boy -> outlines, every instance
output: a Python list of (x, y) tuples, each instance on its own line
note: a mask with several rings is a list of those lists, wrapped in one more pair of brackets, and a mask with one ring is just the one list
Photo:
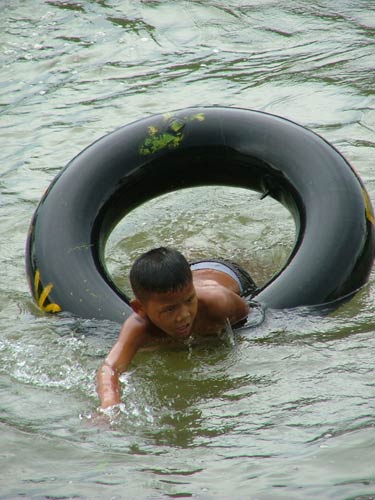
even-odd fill
[(249, 312), (249, 306), (241, 296), (254, 291), (256, 287), (251, 277), (234, 263), (216, 260), (204, 261), (189, 265), (184, 256), (176, 250), (160, 247), (149, 251), (139, 257), (134, 263), (130, 272), (130, 280), (135, 298), (130, 302), (133, 312), (123, 325), (116, 343), (97, 372), (97, 388), (101, 409), (120, 403), (119, 375), (127, 369), (137, 351), (142, 347), (172, 339), (182, 342), (193, 336), (214, 335), (223, 331), (227, 322), (233, 325), (245, 319)]

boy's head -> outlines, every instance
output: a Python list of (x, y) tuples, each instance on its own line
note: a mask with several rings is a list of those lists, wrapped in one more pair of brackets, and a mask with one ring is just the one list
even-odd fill
[(157, 293), (174, 292), (183, 288), (192, 281), (192, 273), (189, 264), (183, 255), (176, 250), (165, 247), (159, 247), (146, 252), (136, 259), (130, 271), (130, 281), (133, 292), (137, 299), (143, 302), (152, 294)]
[(171, 337), (181, 340), (190, 336), (198, 308), (198, 301), (189, 264), (181, 253), (173, 249), (161, 247), (152, 250), (140, 256), (134, 263), (130, 272), (130, 282), (136, 298), (130, 302), (134, 312), (143, 317), (147, 317), (150, 322)]

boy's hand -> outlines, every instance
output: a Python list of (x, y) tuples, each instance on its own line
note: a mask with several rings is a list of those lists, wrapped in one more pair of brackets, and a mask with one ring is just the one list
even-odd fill
[(84, 418), (86, 419), (86, 426), (93, 427), (99, 427), (105, 430), (111, 430), (115, 425), (119, 423), (121, 412), (121, 405), (116, 404), (116, 405), (111, 406), (104, 409), (99, 407), (93, 414), (86, 415)]

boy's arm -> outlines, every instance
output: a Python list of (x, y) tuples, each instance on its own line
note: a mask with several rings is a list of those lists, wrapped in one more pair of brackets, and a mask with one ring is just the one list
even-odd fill
[(133, 313), (124, 323), (122, 327), (117, 341), (104, 361), (97, 371), (96, 382), (97, 380), (97, 392), (99, 397), (101, 409), (120, 403), (120, 396), (119, 377), (128, 367), (137, 351), (141, 347), (147, 342), (148, 337), (146, 333), (146, 323), (143, 319)]
[(208, 313), (211, 317), (213, 321), (223, 323), (227, 320), (229, 320), (232, 326), (246, 318), (250, 311), (250, 308), (244, 299), (234, 292), (223, 287), (220, 289), (216, 289), (207, 297), (206, 306), (207, 304)]

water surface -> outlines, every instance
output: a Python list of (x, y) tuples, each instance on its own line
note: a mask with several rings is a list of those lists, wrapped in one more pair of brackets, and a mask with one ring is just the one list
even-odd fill
[[(5, 0), (2, 4), (1, 41), (0, 126), (2, 139), (0, 177), (1, 196), (0, 299), (0, 461), (1, 465), (0, 498), (69, 498), (90, 499), (155, 498), (348, 499), (367, 500), (375, 497), (374, 364), (374, 275), (356, 297), (329, 316), (318, 316), (303, 308), (291, 311), (268, 311), (263, 322), (257, 326), (208, 344), (140, 353), (123, 380), (123, 405), (109, 426), (92, 424), (97, 405), (94, 383), (95, 370), (117, 336), (117, 324), (76, 319), (68, 315), (44, 316), (32, 303), (24, 273), (24, 245), (31, 216), (45, 189), (63, 166), (91, 142), (117, 127), (148, 115), (190, 106), (218, 104), (256, 109), (281, 115), (305, 125), (332, 142), (355, 167), (375, 200), (374, 153), (374, 42), (375, 18), (372, 1), (245, 1), (37, 0), (30, 2)], [(295, 234), (290, 216), (276, 204), (248, 191), (211, 187), (170, 194), (135, 210), (112, 235), (107, 251), (108, 265), (115, 279), (126, 288), (126, 271), (137, 252), (159, 243), (175, 245), (190, 256), (230, 255), (248, 267), (259, 282), (266, 280), (287, 258)]]

